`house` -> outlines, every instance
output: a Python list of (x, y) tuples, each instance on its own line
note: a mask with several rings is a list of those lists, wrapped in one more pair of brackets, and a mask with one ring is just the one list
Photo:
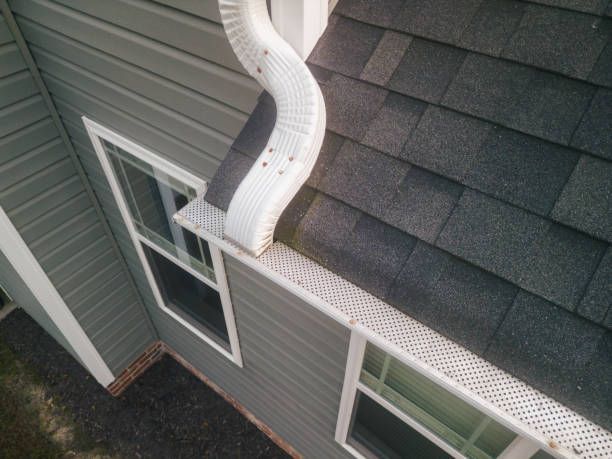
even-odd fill
[(69, 0), (0, 0), (0, 286), (115, 396), (165, 352), (228, 399), (292, 455), (308, 457), (612, 458), (612, 3), (605, 0), (339, 0), (272, 0), (271, 17), (282, 38), (272, 30), (264, 0), (108, 0), (100, 3)]

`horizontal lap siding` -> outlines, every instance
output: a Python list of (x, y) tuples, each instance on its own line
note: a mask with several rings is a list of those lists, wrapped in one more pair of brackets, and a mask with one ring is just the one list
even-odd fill
[[(143, 351), (155, 338), (144, 313), (138, 303), (137, 293), (129, 286), (127, 274), (122, 267), (63, 142), (46, 106), (23, 59), (10, 35), (7, 42), (7, 24), (3, 19), (0, 23), (0, 67), (4, 76), (0, 79), (0, 203), (49, 278), (113, 372), (117, 374)], [(76, 355), (65, 338), (14, 270), (3, 256), (0, 260), (0, 281), (23, 308), (68, 351)], [(119, 341), (129, 335), (131, 346), (120, 349), (110, 340)], [(109, 296), (108, 291), (118, 291), (117, 295)]]
[(245, 368), (240, 369), (174, 322), (163, 320), (159, 328), (160, 337), (201, 371), (233, 396), (250, 411), (306, 457), (348, 457), (347, 453), (333, 440), (348, 349), (349, 333), (347, 329), (289, 293), (230, 257), (226, 257), (226, 266)]
[[(61, 116), (81, 125), (80, 116), (85, 115), (148, 147), (205, 179), (210, 180), (254, 107), (260, 91), (258, 84), (245, 73), (232, 52), (221, 25), (214, 18), (198, 16), (182, 8), (179, 1), (174, 7), (155, 2), (136, 0), (114, 0), (98, 4), (94, 2), (33, 0), (28, 2), (14, 1), (10, 4)], [(210, 9), (210, 5), (199, 9), (200, 13)], [(210, 4), (217, 8), (217, 1), (209, 0)]]

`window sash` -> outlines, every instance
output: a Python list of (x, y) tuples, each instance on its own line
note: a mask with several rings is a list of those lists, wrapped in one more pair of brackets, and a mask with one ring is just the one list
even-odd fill
[[(365, 351), (359, 383), (368, 387), (375, 393), (395, 406), (445, 441), (459, 452), (472, 459), (491, 459), (505, 449), (516, 437), (516, 433), (500, 425), (475, 407), (444, 389), (425, 376), (412, 369), (378, 347), (368, 343)], [(478, 446), (479, 441), (482, 446), (488, 445), (491, 450), (487, 451)], [(481, 438), (486, 444), (482, 445)]]
[[(138, 233), (157, 245), (161, 249), (195, 268), (215, 282), (215, 274), (211, 264), (208, 247), (204, 247), (201, 239), (195, 235), (185, 235), (185, 230), (173, 224), (163, 194), (164, 190), (156, 184), (160, 183), (180, 194), (188, 200), (196, 197), (196, 192), (194, 188), (180, 182), (168, 174), (131, 155), (105, 140), (105, 150), (110, 159), (113, 172), (120, 186), (123, 198), (127, 202), (132, 221)], [(133, 181), (129, 177), (124, 162), (142, 172), (147, 183), (140, 185), (149, 188), (151, 179), (155, 185), (164, 212), (153, 212), (152, 216), (156, 217), (162, 226), (168, 229), (168, 237), (164, 236), (149, 226), (142, 213), (148, 209), (142, 206), (142, 191), (138, 196), (140, 200), (136, 198)], [(186, 237), (196, 241), (196, 253), (190, 253)], [(148, 204), (149, 208), (160, 204), (153, 195)], [(174, 201), (167, 204), (174, 205)], [(195, 255), (200, 255), (197, 259)]]
[[(87, 118), (81, 117), (108, 181), (141, 263), (146, 277), (158, 307), (190, 332), (208, 344), (217, 351), (240, 367), (243, 365), (236, 325), (221, 250), (204, 236), (200, 239), (209, 245), (213, 271), (216, 273), (216, 287), (221, 298), (223, 313), (230, 341), (230, 352), (192, 323), (168, 307), (165, 303), (143, 249), (140, 243), (148, 244), (151, 248), (151, 242), (143, 236), (139, 234), (136, 228), (127, 202), (111, 162), (111, 155), (104, 149), (103, 140), (113, 144), (178, 181), (183, 183), (195, 190), (198, 197), (206, 190), (206, 183), (194, 175), (161, 157)], [(194, 276), (210, 285), (211, 280), (205, 281), (201, 273)], [(183, 263), (181, 267), (193, 274), (193, 269)], [(163, 250), (159, 253), (167, 257), (168, 253)], [(181, 263), (181, 260), (172, 259), (176, 263)], [(158, 247), (152, 247), (157, 251)]]
[[(354, 457), (362, 459), (368, 457), (360, 450), (366, 447), (360, 443), (357, 448), (351, 444), (357, 439), (350, 437), (353, 417), (357, 406), (355, 402), (357, 394), (361, 393), (367, 396), (452, 456), (456, 458), (467, 458), (462, 452), (454, 448), (443, 439), (433, 433), (375, 391), (377, 386), (369, 387), (359, 379), (366, 364), (364, 359), (367, 345), (372, 341), (386, 354), (396, 359), (399, 363), (416, 372), (453, 396), (457, 397), (480, 412), (485, 417), (490, 417), (499, 427), (516, 436), (501, 452), (495, 451), (497, 459), (520, 459), (531, 458), (537, 451), (548, 452), (546, 443), (537, 440), (528, 432), (524, 432), (520, 426), (514, 426), (513, 422), (504, 418), (503, 414), (492, 411), (485, 405), (481, 407), (480, 401), (476, 400), (472, 403), (468, 395), (437, 374), (428, 377), (428, 371), (398, 349), (387, 346), (385, 340), (378, 337), (372, 337), (356, 328), (351, 328), (349, 347), (335, 435), (335, 440)], [(467, 439), (468, 449), (477, 445), (479, 434), (494, 424), (480, 423)], [(375, 363), (376, 373), (379, 377), (383, 373), (384, 358)]]

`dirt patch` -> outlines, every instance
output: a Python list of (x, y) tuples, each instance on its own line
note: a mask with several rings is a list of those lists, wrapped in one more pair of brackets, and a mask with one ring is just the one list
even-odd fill
[[(151, 368), (118, 398), (114, 398), (93, 380), (77, 362), (21, 310), (14, 312), (0, 323), (0, 338), (25, 368), (36, 368), (34, 377), (39, 379), (41, 389), (40, 400), (53, 400), (58, 410), (46, 413), (52, 421), (44, 421), (42, 430), (33, 434), (38, 438), (46, 439), (65, 453), (67, 449), (73, 451), (69, 456), (38, 456), (43, 457), (94, 457), (193, 458), (198, 457), (217, 458), (284, 458), (289, 457), (267, 437), (223, 399), (169, 357), (165, 357)], [(65, 444), (53, 438), (53, 433), (65, 435)], [(45, 423), (54, 426), (49, 431), (44, 428)], [(12, 373), (11, 369), (2, 369), (2, 373)], [(74, 442), (80, 447), (79, 451), (74, 451)], [(26, 402), (19, 401), (18, 407)]]

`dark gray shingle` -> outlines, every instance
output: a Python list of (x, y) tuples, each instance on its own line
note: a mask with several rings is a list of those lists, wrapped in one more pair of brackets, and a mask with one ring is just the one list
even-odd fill
[(423, 102), (394, 93), (389, 93), (383, 106), (371, 122), (362, 143), (394, 156), (400, 156), (403, 146), (417, 124), (427, 105)]
[(591, 85), (586, 84), (560, 76), (550, 74), (546, 72), (537, 71), (531, 82), (516, 102), (505, 114), (504, 123), (520, 131), (563, 144), (569, 144), (571, 137), (588, 106), (595, 91)]
[(264, 92), (260, 97), (257, 105), (238, 136), (231, 147), (255, 159), (257, 159), (264, 149), (272, 131), (276, 120), (276, 109), (274, 100), (269, 94)]
[(527, 292), (520, 291), (485, 356), (489, 360), (534, 386), (563, 402), (569, 400), (577, 388), (589, 362), (595, 354), (599, 341), (604, 333), (604, 329), (576, 316), (571, 313)]
[(471, 168), (484, 141), (491, 127), (488, 123), (448, 110), (432, 106), (428, 106), (413, 134), (406, 143), (401, 156), (413, 163), (442, 175), (461, 181)]
[(363, 286), (367, 290), (381, 298), (385, 297), (393, 281), (399, 273), (417, 241), (412, 237), (367, 215), (363, 215), (355, 226), (352, 236), (347, 242), (350, 247), (350, 252), (354, 257), (344, 259), (344, 270), (349, 280)]
[(389, 27), (403, 6), (404, 0), (341, 0), (336, 7), (334, 12), (340, 14), (365, 22), (385, 27)]
[(205, 200), (214, 205), (226, 211), (235, 192), (241, 182), (247, 174), (254, 163), (254, 159), (232, 148), (228, 153), (216, 172), (212, 180), (208, 185), (208, 188), (205, 196)]
[(609, 0), (530, 0), (536, 3), (570, 9), (571, 10), (580, 11), (589, 13), (600, 14), (604, 11), (606, 5)]
[(318, 192), (307, 186), (302, 186), (295, 196), (279, 217), (274, 233), (274, 237), (279, 240), (292, 245), (295, 233), (301, 221), (308, 211)]
[(606, 253), (602, 259), (578, 307), (577, 312), (583, 316), (597, 323), (602, 323), (605, 321), (607, 312), (612, 308), (612, 248), (609, 247)]
[(578, 155), (573, 151), (536, 138), (502, 128), (497, 128), (491, 131), (478, 155), (478, 159), (466, 178), (466, 184), (511, 203), (543, 215), (548, 215), (578, 160)]
[(343, 137), (339, 136), (328, 130), (327, 129), (321, 149), (314, 167), (306, 183), (309, 186), (316, 188), (327, 173), (336, 156), (337, 153), (345, 140)]
[(600, 55), (589, 77), (589, 81), (604, 86), (612, 87), (612, 42), (610, 40)]
[(339, 263), (337, 259), (343, 257), (340, 250), (351, 233), (355, 225), (363, 213), (348, 206), (341, 202), (319, 193), (312, 202), (306, 215), (302, 220), (297, 230), (297, 245), (299, 249), (331, 269)]
[(516, 29), (521, 20), (525, 6), (523, 2), (517, 2), (513, 0), (490, 0), (481, 4), (479, 9), (472, 20), (470, 24), (462, 35), (460, 41), (462, 47), (495, 56), (499, 56), (503, 48)]
[(330, 23), (323, 36), (319, 41), (309, 57), (310, 62), (331, 70), (354, 77), (358, 78), (375, 49), (383, 34), (383, 29), (342, 17), (332, 16)]
[(407, 32), (448, 43), (456, 43), (477, 10), (483, 0), (431, 0), (427, 1), (417, 0), (406, 0), (403, 8), (394, 21), (393, 27)]
[(517, 30), (508, 43), (502, 54), (504, 57), (551, 70), (577, 78), (585, 79), (591, 71), (608, 38), (600, 19), (589, 15), (557, 9), (535, 5), (529, 5)]
[(517, 98), (524, 90), (535, 75), (535, 70), (528, 67), (515, 64), (486, 56), (469, 53), (457, 75), (453, 81), (443, 99), (442, 103), (463, 112), (473, 114), (477, 116), (499, 122), (504, 120), (506, 107), (512, 106)]
[(400, 63), (388, 84), (389, 88), (404, 94), (418, 98), (429, 102), (436, 103), (440, 100), (450, 82), (454, 77), (458, 69), (466, 56), (466, 52), (453, 47), (443, 45), (420, 39), (413, 39)]
[(520, 278), (520, 273), (525, 259), (531, 252), (536, 241), (545, 233), (549, 226), (549, 222), (532, 214), (467, 188), (435, 244), (454, 254), (502, 277), (517, 282)]
[(324, 85), (330, 80), (334, 73), (332, 71), (308, 62), (307, 61), (307, 65), (312, 74), (320, 85)]
[(507, 62), (481, 55), (469, 54), (443, 99), (443, 104), (463, 112), (475, 115), (536, 136), (559, 143), (568, 144), (572, 135), (592, 97), (594, 90), (590, 85), (518, 64)]
[(322, 262), (335, 272), (380, 297), (384, 297), (393, 281), (411, 252), (416, 240), (410, 236), (331, 198), (319, 194), (312, 204), (299, 230), (300, 234), (299, 239), (300, 249), (313, 258)]
[(367, 129), (372, 118), (376, 115), (383, 104), (388, 92), (378, 87), (337, 74), (334, 74), (328, 83), (322, 87), (326, 107), (327, 123), (327, 128), (335, 132), (355, 140), (361, 140)]
[(589, 156), (583, 155), (580, 159), (568, 182), (564, 188), (551, 214), (554, 219), (593, 235), (612, 243), (612, 163)]
[(382, 219), (388, 223), (409, 233), (423, 240), (431, 243), (435, 240), (463, 191), (463, 187), (453, 182), (419, 168), (414, 167), (409, 170), (392, 199), (385, 204)]
[(374, 52), (371, 56), (361, 74), (360, 78), (366, 81), (383, 86), (387, 84), (393, 73), (399, 64), (405, 52), (412, 40), (410, 36), (390, 31), (386, 31), (383, 36)]
[(591, 104), (581, 122), (573, 138), (572, 143), (573, 146), (586, 150), (602, 157), (612, 160), (612, 90), (600, 88), (596, 93)]
[[(395, 194), (400, 184), (410, 167), (407, 163), (395, 159), (369, 148), (347, 140), (340, 149), (327, 175), (320, 184), (319, 188), (330, 195), (374, 216), (381, 216), (387, 207), (388, 203)], [(379, 179), (384, 176), (384, 180)]]
[(390, 290), (389, 301), (408, 314), (479, 354), (483, 353), (511, 304), (518, 289), (514, 286), (484, 271), (469, 265), (429, 245), (419, 242), (412, 253)]
[(585, 416), (597, 423), (606, 429), (612, 432), (612, 332), (608, 331), (599, 341), (596, 351), (593, 356), (586, 371), (580, 381), (574, 397), (572, 399), (572, 405)]
[(605, 250), (605, 244), (579, 233), (574, 230), (553, 223), (546, 233), (541, 235), (536, 241), (532, 249), (524, 259), (519, 282), (524, 288), (566, 308), (571, 311), (575, 310)]

